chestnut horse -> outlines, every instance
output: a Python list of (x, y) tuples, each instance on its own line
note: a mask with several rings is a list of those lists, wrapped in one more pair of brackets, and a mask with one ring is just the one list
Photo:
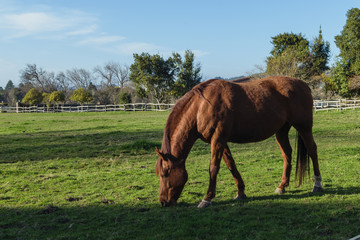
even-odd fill
[(213, 79), (199, 84), (177, 101), (167, 120), (164, 132), (161, 150), (156, 149), (159, 156), (156, 165), (156, 174), (160, 176), (160, 185), (159, 200), (162, 206), (176, 205), (178, 199), (188, 178), (185, 163), (187, 157), (195, 141), (200, 138), (211, 145), (211, 158), (209, 170), (210, 180), (207, 194), (198, 207), (205, 207), (211, 205), (211, 200), (215, 197), (216, 185), (216, 179), (220, 166), (221, 157), (234, 177), (238, 190), (236, 199), (245, 198), (245, 186), (240, 174), (237, 169), (229, 148), (226, 142), (243, 143), (255, 142), (264, 140), (275, 134), (283, 159), (283, 170), (281, 182), (274, 193), (283, 194), (290, 181), (292, 149), (287, 136), (292, 125), (298, 131), (298, 154), (297, 158), (296, 175), (299, 179), (300, 186), (304, 177), (309, 170), (309, 155), (312, 159), (315, 182), (313, 191), (321, 191), (322, 187), (317, 154), (317, 148), (312, 135), (313, 117), (313, 103), (311, 91), (304, 81), (288, 77), (268, 77), (252, 81), (241, 79), (231, 82), (217, 79)]

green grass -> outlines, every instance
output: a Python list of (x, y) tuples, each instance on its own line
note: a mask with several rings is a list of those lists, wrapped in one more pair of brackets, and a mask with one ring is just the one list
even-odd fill
[[(245, 183), (248, 200), (232, 201), (236, 194), (236, 188), (230, 173), (222, 162), (218, 179), (217, 194), (212, 206), (206, 209), (196, 209), (197, 205), (205, 195), (209, 179), (208, 170), (210, 151), (208, 144), (198, 141), (193, 148), (186, 163), (189, 179), (180, 198), (178, 208), (161, 208), (157, 201), (159, 181), (155, 174), (154, 166), (157, 158), (153, 148), (161, 145), (162, 133), (168, 112), (29, 114), (0, 114), (0, 239), (347, 239), (360, 234), (360, 111), (350, 111), (315, 113), (314, 134), (318, 146), (319, 158), (325, 192), (316, 194), (311, 193), (312, 183), (310, 179), (299, 189), (292, 184), (285, 195), (280, 196), (272, 194), (281, 179), (282, 167), (282, 158), (274, 137), (262, 142), (241, 145), (229, 144)], [(291, 143), (294, 144), (295, 132), (291, 130)]]

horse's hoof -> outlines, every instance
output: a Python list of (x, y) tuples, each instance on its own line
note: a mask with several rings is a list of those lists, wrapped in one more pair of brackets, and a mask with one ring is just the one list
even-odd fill
[(247, 197), (244, 193), (240, 195), (238, 195), (233, 199), (235, 200), (239, 200), (248, 198)]
[(285, 193), (285, 190), (280, 188), (276, 188), (275, 192), (273, 193), (277, 194), (281, 194), (280, 195)]
[(312, 192), (322, 192), (323, 190), (323, 188), (322, 187), (314, 186)]
[(202, 200), (198, 206), (196, 207), (201, 208), (205, 208), (211, 205), (211, 201)]

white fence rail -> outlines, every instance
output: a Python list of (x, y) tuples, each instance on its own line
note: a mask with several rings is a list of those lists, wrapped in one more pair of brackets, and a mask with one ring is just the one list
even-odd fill
[(101, 112), (124, 111), (169, 111), (175, 104), (164, 104), (142, 103), (133, 103), (131, 104), (105, 105), (94, 105), (72, 106), (60, 106), (56, 107), (56, 106), (51, 107), (41, 106), (28, 106), (30, 107), (20, 106), (14, 107), (0, 106), (0, 112), (19, 113), (29, 113), (60, 112)]
[[(164, 104), (142, 103), (133, 103), (129, 104), (107, 105), (95, 105), (73, 106), (55, 106), (50, 108), (42, 106), (43, 107), (35, 106), (26, 107), (22, 106), (12, 107), (4, 106), (0, 106), (0, 112), (18, 113), (51, 112), (100, 112), (123, 111), (167, 111), (171, 110), (174, 104)], [(337, 100), (333, 100), (329, 101), (321, 100), (314, 100), (313, 105), (315, 112), (320, 111), (324, 111), (335, 110), (339, 111), (349, 109), (355, 109), (360, 108), (360, 100), (352, 100), (341, 99)]]
[(315, 111), (315, 112), (320, 111), (324, 111), (335, 110), (339, 111), (349, 109), (355, 109), (360, 108), (360, 100), (354, 100), (341, 99), (337, 100), (326, 101), (322, 100), (314, 100), (313, 106)]

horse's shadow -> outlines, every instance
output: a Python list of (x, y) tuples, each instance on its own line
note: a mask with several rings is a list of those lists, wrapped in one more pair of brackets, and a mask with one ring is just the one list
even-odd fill
[[(277, 200), (300, 199), (318, 197), (329, 195), (339, 195), (343, 196), (355, 194), (360, 194), (360, 187), (354, 186), (349, 187), (329, 187), (325, 189), (321, 192), (304, 192), (304, 190), (289, 190), (284, 194), (280, 195), (276, 194), (272, 194), (260, 196), (248, 196), (247, 198), (243, 199), (236, 200), (232, 199), (221, 201), (216, 201), (216, 198), (212, 203), (213, 206), (221, 206), (235, 204), (245, 204), (249, 202), (260, 201), (266, 201), (270, 200), (273, 201)], [(178, 206), (190, 207), (188, 208), (197, 207), (194, 205), (189, 203), (181, 202)]]

